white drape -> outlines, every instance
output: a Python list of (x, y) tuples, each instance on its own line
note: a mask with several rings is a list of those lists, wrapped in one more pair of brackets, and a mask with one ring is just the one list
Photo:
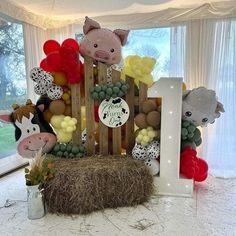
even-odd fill
[(34, 92), (34, 86), (33, 81), (29, 79), (29, 73), (32, 68), (40, 65), (40, 61), (45, 57), (45, 55), (43, 51), (43, 45), (46, 40), (53, 39), (57, 40), (60, 44), (64, 39), (69, 38), (75, 38), (75, 31), (73, 25), (69, 25), (65, 27), (61, 28), (46, 30), (44, 30), (38, 27), (28, 24), (24, 23), (26, 24), (23, 24), (24, 35), (25, 53), (26, 73), (27, 81), (27, 89), (29, 98), (35, 103), (38, 97)]
[(186, 23), (187, 30), (186, 35), (186, 55), (185, 78), (188, 88), (192, 88), (200, 86), (206, 86), (207, 88), (215, 90), (219, 99), (224, 105), (226, 111), (221, 118), (216, 120), (215, 124), (207, 126), (209, 128), (203, 128), (203, 143), (201, 146), (200, 152), (207, 161), (209, 165), (211, 174), (220, 177), (236, 177), (236, 158), (235, 154), (236, 150), (236, 139), (235, 135), (236, 131), (236, 116), (234, 115), (236, 110), (236, 97), (235, 93), (236, 89), (236, 19), (228, 19), (226, 20), (197, 20)]

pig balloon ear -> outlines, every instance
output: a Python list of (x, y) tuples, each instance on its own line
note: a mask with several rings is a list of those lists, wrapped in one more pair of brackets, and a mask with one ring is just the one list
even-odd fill
[(123, 46), (126, 44), (129, 32), (129, 30), (128, 30), (117, 29), (113, 31), (120, 39), (122, 47)]
[(85, 19), (85, 21), (83, 27), (83, 31), (85, 35), (90, 31), (94, 29), (100, 29), (101, 27), (99, 23), (93, 20), (86, 16)]
[(11, 112), (4, 110), (0, 110), (0, 121), (6, 123), (13, 123), (12, 120), (11, 116)]

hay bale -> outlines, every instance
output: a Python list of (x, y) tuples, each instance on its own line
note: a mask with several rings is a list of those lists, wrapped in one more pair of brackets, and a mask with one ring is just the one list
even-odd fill
[(113, 156), (99, 157), (98, 156), (74, 160), (72, 159), (60, 159), (55, 161), (56, 174), (54, 179), (48, 182), (45, 187), (45, 197), (49, 212), (54, 213), (77, 214), (86, 214), (96, 210), (100, 210), (106, 208), (114, 208), (124, 206), (131, 206), (142, 203), (148, 200), (153, 190), (153, 178), (149, 171), (143, 162), (135, 160), (129, 157)]

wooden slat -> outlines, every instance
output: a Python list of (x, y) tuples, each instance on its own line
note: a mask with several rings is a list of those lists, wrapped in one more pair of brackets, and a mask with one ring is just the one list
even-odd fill
[[(117, 127), (119, 128), (113, 128), (112, 131), (113, 150), (113, 154), (121, 154), (121, 127)], [(112, 72), (112, 82), (114, 83), (120, 80), (120, 72), (113, 69)]]
[(93, 155), (95, 152), (95, 129), (94, 110), (94, 101), (92, 97), (90, 95), (90, 88), (94, 86), (93, 73), (93, 61), (91, 58), (87, 57), (85, 57), (85, 64), (84, 62), (85, 69), (84, 67), (85, 73), (85, 93), (86, 119), (86, 140), (87, 154), (89, 155)]
[(73, 84), (75, 85), (71, 85), (71, 97), (72, 113), (72, 117), (76, 118), (77, 120), (76, 130), (73, 134), (73, 138), (72, 140), (74, 144), (81, 144), (81, 107), (80, 90), (80, 84)]
[(139, 83), (139, 112), (142, 112), (141, 106), (143, 102), (147, 99), (147, 88), (148, 90), (147, 84), (140, 82)]
[[(106, 126), (99, 120), (99, 153), (103, 155), (107, 155), (108, 153), (108, 127)], [(102, 63), (98, 63), (98, 79), (99, 85), (106, 84), (107, 82), (107, 67), (106, 65)]]
[(126, 80), (128, 83), (130, 88), (128, 93), (126, 96), (126, 101), (128, 105), (130, 110), (130, 114), (129, 118), (126, 123), (126, 154), (127, 154), (131, 155), (135, 142), (134, 125), (134, 87), (134, 79), (126, 75)]

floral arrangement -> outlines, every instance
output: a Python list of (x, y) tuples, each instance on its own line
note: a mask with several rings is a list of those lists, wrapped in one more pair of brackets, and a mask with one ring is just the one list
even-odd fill
[(30, 163), (30, 168), (25, 168), (25, 174), (26, 184), (27, 186), (40, 185), (44, 184), (44, 183), (53, 178), (55, 174), (55, 170), (51, 159), (46, 159), (46, 155), (42, 155), (42, 150), (39, 150), (36, 154), (34, 159), (33, 159), (31, 165)]

